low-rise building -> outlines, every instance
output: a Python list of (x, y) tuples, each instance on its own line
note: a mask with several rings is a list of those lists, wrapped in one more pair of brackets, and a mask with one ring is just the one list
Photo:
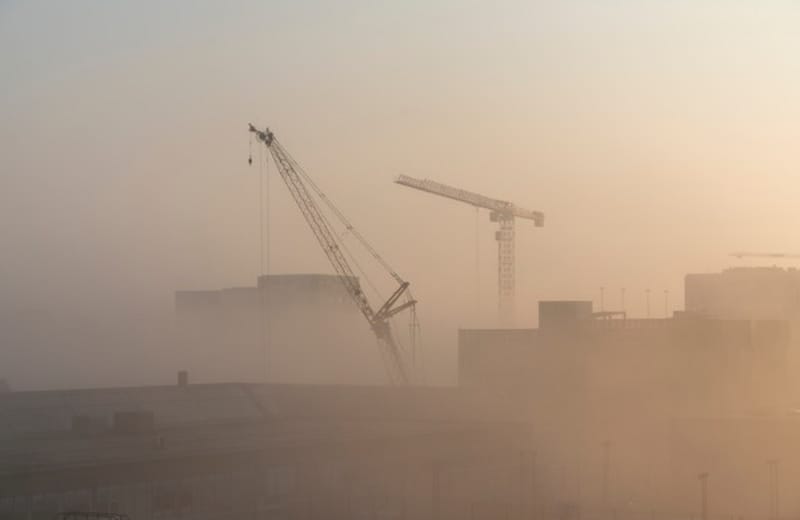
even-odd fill
[[(592, 313), (590, 302), (540, 302), (540, 329), (459, 330), (459, 385), (493, 399), (496, 407), (510, 409), (530, 421), (541, 464), (551, 469), (549, 477), (557, 483), (559, 470), (575, 483), (573, 496), (594, 513), (608, 515), (608, 508), (630, 508), (631, 519), (646, 514), (639, 507), (687, 517), (695, 513), (685, 509), (696, 492), (693, 481), (684, 477), (704, 471), (715, 472), (717, 485), (729, 485), (744, 477), (728, 470), (727, 460), (739, 457), (732, 447), (741, 445), (736, 438), (765, 418), (771, 419), (761, 443), (752, 447), (746, 459), (770, 458), (773, 451), (792, 452), (792, 446), (781, 434), (783, 421), (798, 422), (788, 416), (785, 360), (791, 334), (787, 321), (709, 318), (682, 312), (669, 319), (625, 319), (622, 313)], [(759, 493), (742, 493), (727, 500), (726, 514), (747, 510), (760, 500)], [(609, 497), (608, 484), (603, 484), (602, 468), (613, 463), (613, 497)], [(705, 425), (703, 436), (696, 435), (697, 424)], [(733, 423), (742, 428), (735, 431), (728, 427)]]
[(73, 509), (127, 513), (132, 519), (311, 518), (463, 518), (478, 510), (477, 518), (520, 517), (532, 507), (529, 495), (521, 493), (519, 474), (525, 474), (526, 450), (530, 450), (528, 430), (522, 424), (507, 421), (455, 389), (276, 385), (217, 384), (130, 388), (8, 393), (0, 396), (0, 519), (51, 519), (57, 513)]
[(318, 274), (261, 275), (256, 286), (208, 290), (177, 291), (175, 295), (176, 341), (187, 369), (204, 381), (217, 382), (237, 380), (295, 383), (337, 383), (368, 384), (385, 382), (386, 372), (372, 332), (338, 276)]

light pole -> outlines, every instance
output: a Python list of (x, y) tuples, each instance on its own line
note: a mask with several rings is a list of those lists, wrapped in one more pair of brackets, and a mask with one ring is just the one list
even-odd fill
[(536, 470), (537, 454), (536, 450), (531, 450), (530, 454), (528, 471), (529, 485), (528, 514), (529, 518), (533, 519), (536, 518), (535, 510), (538, 504), (537, 498), (536, 479)]
[(610, 440), (606, 440), (602, 442), (603, 453), (602, 476), (602, 503), (604, 511), (608, 511), (609, 507), (609, 491), (611, 464), (611, 450), (612, 444)]
[(767, 461), (769, 469), (770, 489), (770, 520), (779, 520), (779, 474), (778, 469), (779, 461), (776, 459), (771, 459)]
[(435, 461), (432, 466), (431, 484), (432, 520), (440, 520), (441, 506), (441, 481), (442, 463), (438, 461)]
[(708, 511), (707, 488), (707, 479), (709, 475), (706, 471), (702, 473), (698, 474), (698, 479), (701, 484), (701, 520), (708, 520)]

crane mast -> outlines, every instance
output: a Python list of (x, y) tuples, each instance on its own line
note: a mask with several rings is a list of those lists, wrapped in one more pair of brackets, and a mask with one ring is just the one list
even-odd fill
[[(353, 227), (343, 215), (305, 173), (278, 141), (269, 129), (260, 130), (250, 124), (249, 129), (268, 149), (276, 165), (280, 175), (331, 265), (346, 288), (347, 292), (367, 321), (387, 357), (391, 376), (400, 382), (405, 383), (409, 382), (409, 376), (400, 346), (392, 333), (389, 320), (398, 313), (408, 309), (414, 318), (415, 306), (416, 302), (410, 294), (409, 283), (401, 278), (380, 256)], [(361, 288), (359, 281), (343, 252), (337, 235), (333, 230), (329, 221), (313, 197), (312, 191), (329, 207), (351, 233), (356, 237), (399, 284), (397, 288), (382, 306), (375, 311)], [(402, 296), (406, 296), (406, 302), (398, 303)]]
[(426, 179), (418, 179), (401, 174), (395, 181), (397, 184), (472, 205), (477, 208), (482, 208), (490, 210), (490, 221), (498, 223), (499, 230), (494, 234), (498, 245), (498, 307), (501, 320), (507, 323), (513, 321), (515, 293), (515, 219), (520, 218), (533, 221), (536, 227), (544, 226), (544, 216), (542, 212), (521, 208), (510, 202), (496, 199)]

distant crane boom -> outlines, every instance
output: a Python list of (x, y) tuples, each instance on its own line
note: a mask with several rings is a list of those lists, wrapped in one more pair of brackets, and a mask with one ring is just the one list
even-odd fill
[(743, 258), (800, 258), (800, 254), (776, 253), (764, 253), (742, 252), (734, 252), (729, 255), (740, 259)]
[(510, 202), (491, 198), (479, 194), (426, 179), (417, 179), (404, 175), (400, 175), (395, 182), (402, 185), (475, 206), (493, 211), (506, 217), (513, 217), (533, 220), (536, 227), (542, 227), (544, 223), (544, 216), (542, 212), (524, 209), (516, 206)]
[[(389, 319), (400, 312), (407, 309), (414, 313), (416, 301), (410, 296), (409, 282), (405, 281), (390, 267), (352, 226), (335, 206), (304, 172), (278, 141), (270, 130), (260, 130), (250, 124), (249, 129), (270, 151), (280, 175), (334, 270), (338, 274), (348, 293), (368, 322), (390, 361), (390, 368), (394, 377), (404, 383), (409, 382), (409, 376), (401, 350), (391, 331)], [(360, 283), (343, 252), (337, 235), (333, 230), (330, 223), (316, 202), (307, 184), (323, 201), (367, 249), (400, 285), (383, 305), (375, 311), (361, 288)], [(396, 304), (404, 294), (407, 300), (399, 305)]]
[(534, 221), (535, 227), (542, 227), (544, 223), (544, 216), (543, 212), (521, 208), (510, 202), (491, 198), (472, 192), (426, 179), (418, 179), (401, 174), (395, 181), (397, 184), (472, 205), (477, 208), (482, 208), (490, 210), (490, 220), (499, 224), (499, 230), (494, 234), (498, 244), (498, 304), (501, 320), (508, 323), (513, 320), (515, 289), (515, 217)]

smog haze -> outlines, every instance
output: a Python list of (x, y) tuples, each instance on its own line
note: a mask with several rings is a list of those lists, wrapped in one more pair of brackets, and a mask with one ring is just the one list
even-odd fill
[[(400, 173), (433, 179), (545, 212), (548, 225), (538, 229), (522, 221), (517, 229), (517, 315), (520, 325), (536, 325), (536, 300), (562, 298), (599, 300), (603, 286), (607, 307), (617, 308), (625, 287), (629, 313), (645, 315), (645, 289), (653, 291), (653, 314), (663, 314), (663, 290), (669, 290), (669, 307), (681, 307), (683, 273), (720, 269), (736, 262), (726, 255), (734, 250), (797, 250), (791, 221), (799, 215), (795, 200), (800, 70), (796, 64), (798, 7), (794, 2), (502, 2), (489, 10), (470, 2), (414, 2), (390, 5), (355, 2), (277, 2), (138, 4), (4, 2), (0, 7), (0, 60), (4, 63), (0, 156), (0, 224), (4, 238), (0, 301), (4, 313), (41, 312), (109, 321), (113, 314), (134, 312), (145, 330), (171, 312), (173, 290), (251, 285), (259, 273), (258, 168), (248, 166), (248, 121), (274, 129), (296, 158), (415, 289), (423, 321), (432, 322), (437, 345), (428, 353), (437, 379), (453, 381), (455, 328), (471, 323), (492, 324), (496, 298), (494, 228), (485, 212), (476, 219), (474, 208), (406, 191), (390, 182)], [(270, 272), (329, 272), (329, 266), (277, 176), (269, 186)], [(2, 364), (21, 377), (21, 387), (48, 387), (45, 378), (6, 352)], [(134, 344), (121, 349), (106, 341), (89, 349), (113, 361), (142, 359)], [(88, 376), (72, 368), (52, 380), (71, 385)], [(169, 349), (150, 339), (140, 346), (150, 356)], [(27, 355), (70, 359), (72, 353), (44, 351)]]

